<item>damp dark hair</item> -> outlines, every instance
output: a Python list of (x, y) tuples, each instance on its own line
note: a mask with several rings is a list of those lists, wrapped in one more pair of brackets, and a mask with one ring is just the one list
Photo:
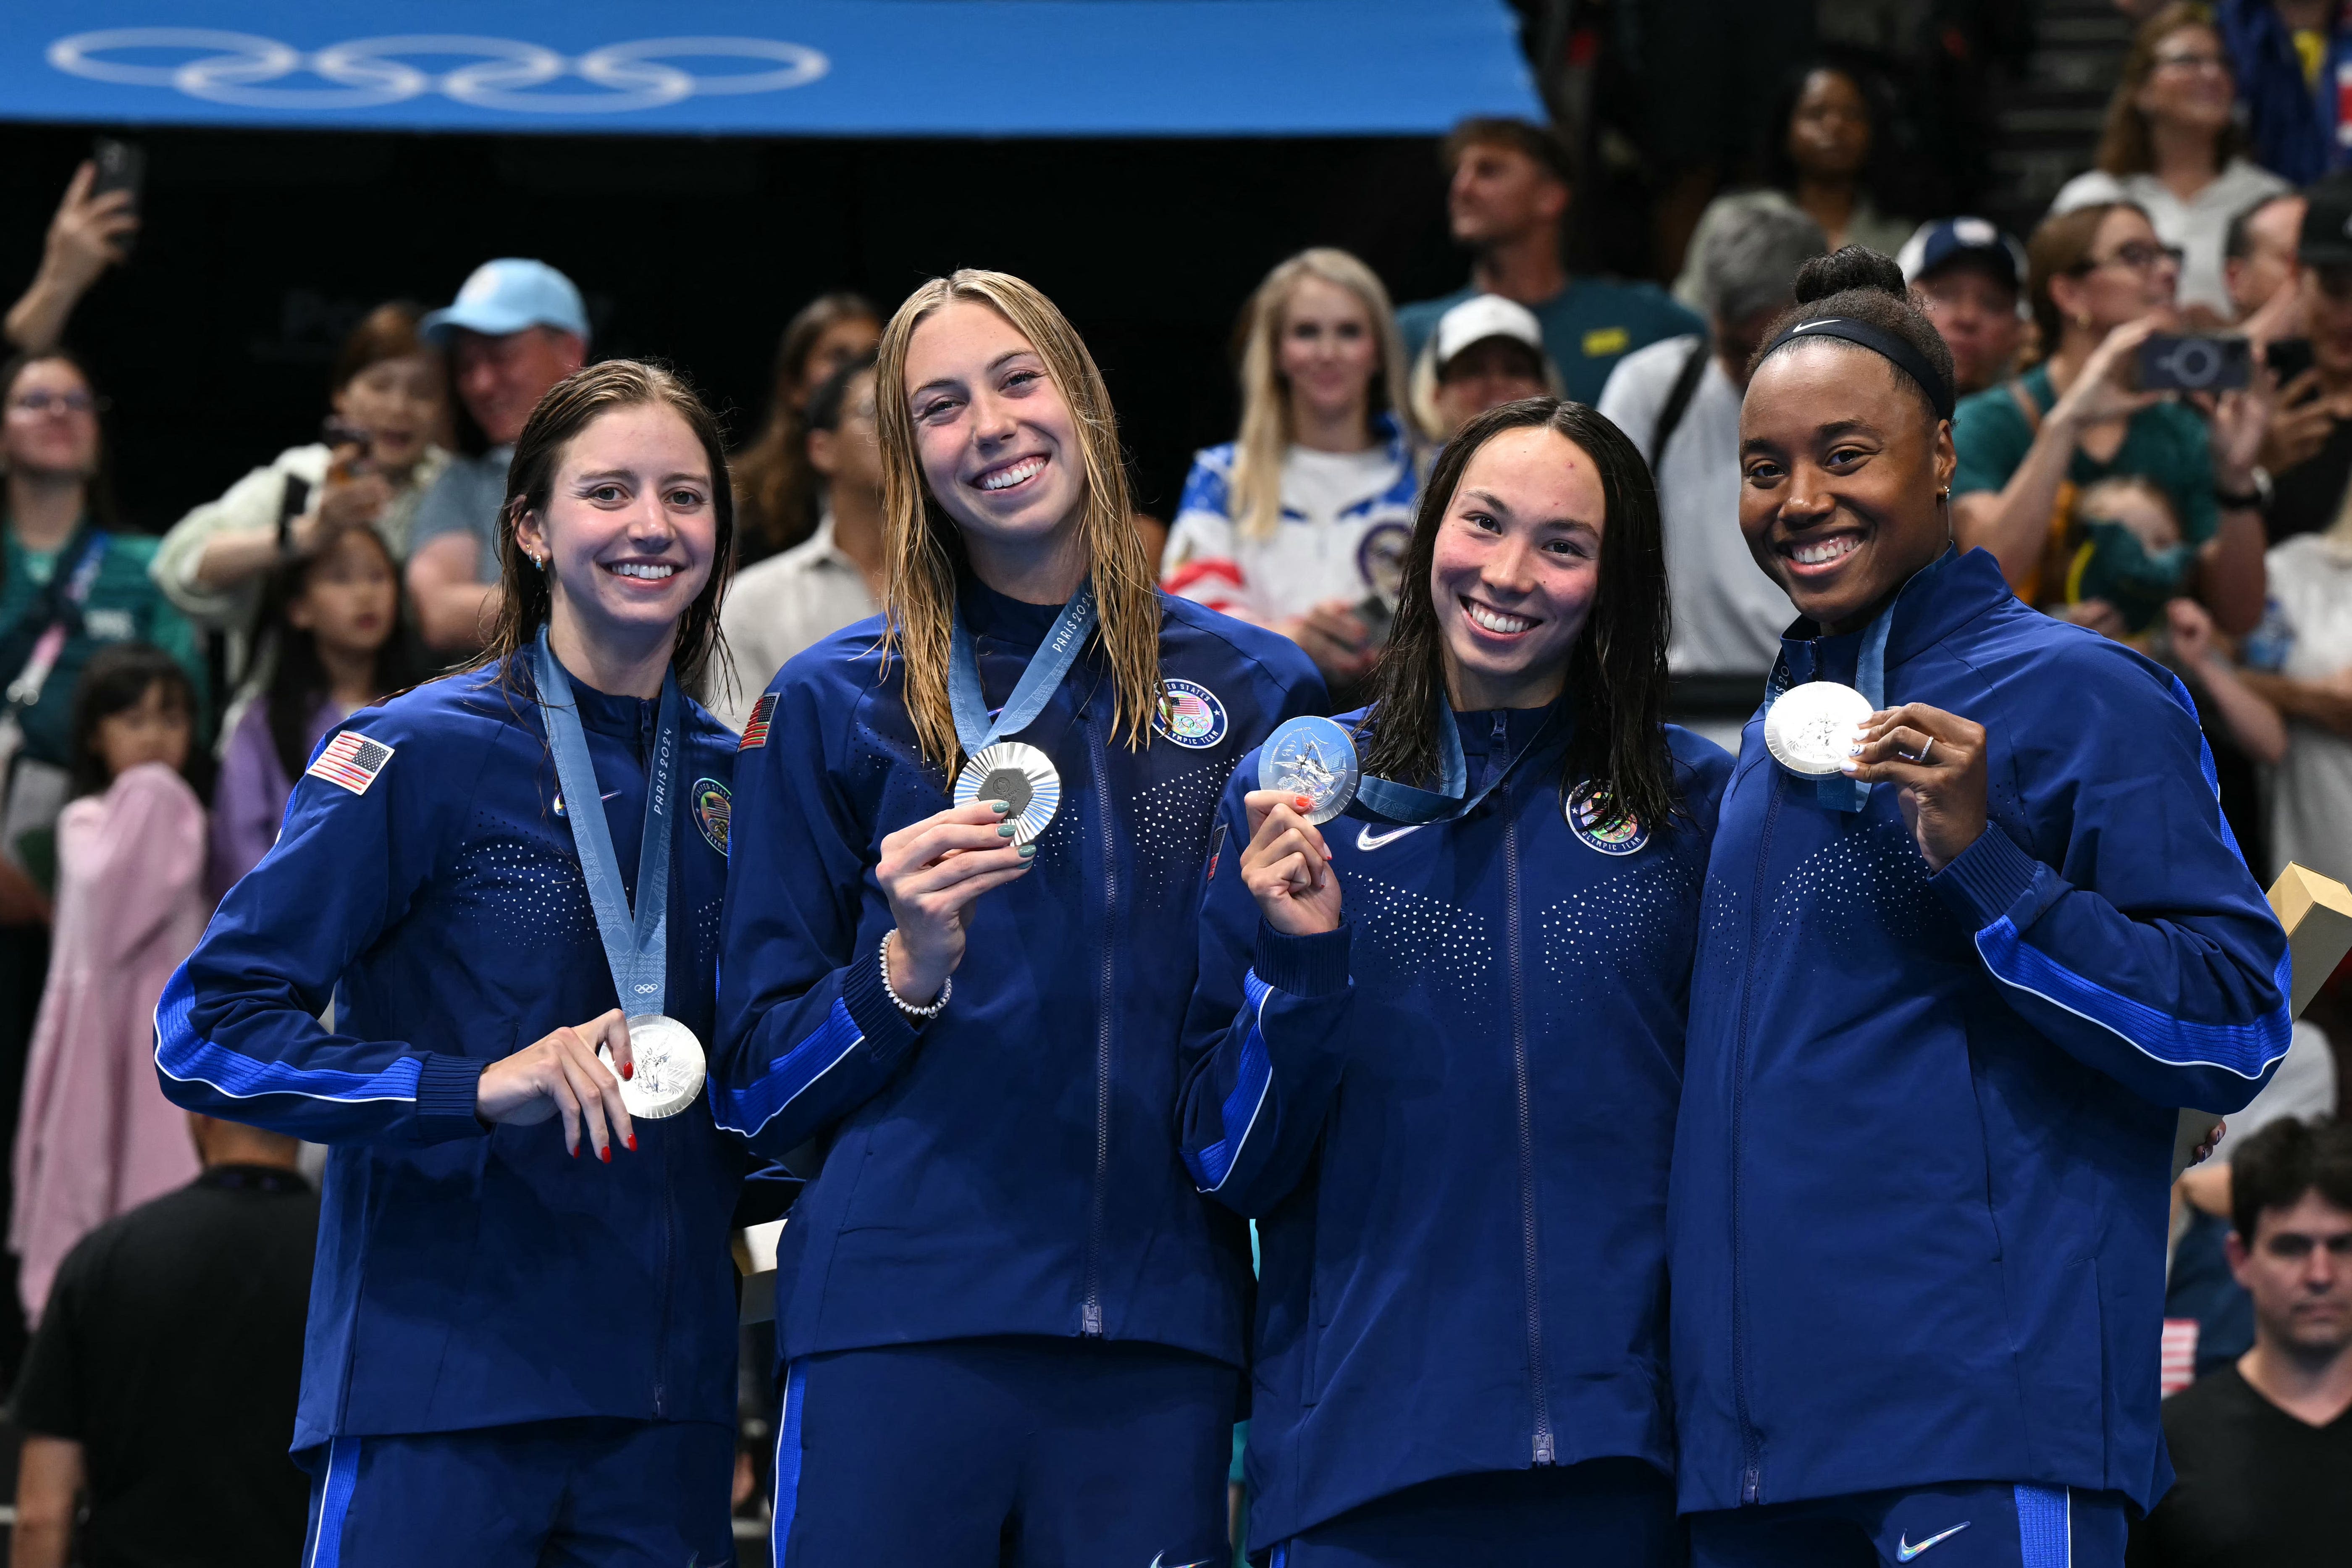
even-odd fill
[(1436, 540), (1463, 475), (1475, 453), (1493, 438), (1510, 430), (1548, 427), (1591, 457), (1601, 481), (1605, 506), (1597, 588), (1588, 622), (1570, 651), (1565, 689), (1574, 725), (1559, 785), (1568, 801), (1594, 804), (1603, 819), (1661, 825), (1680, 811), (1664, 727), (1670, 614), (1659, 505), (1653, 478), (1639, 452), (1616, 426), (1584, 404), (1538, 396), (1500, 405), (1472, 418), (1443, 448), (1421, 495), (1406, 550), (1391, 639), (1371, 679), (1373, 700), (1362, 754), (1365, 773), (1420, 786), (1435, 780), (1441, 764), (1436, 724), (1452, 721), (1444, 679), (1444, 640), (1430, 586)]
[(2263, 1213), (2294, 1207), (2307, 1193), (2315, 1192), (2332, 1206), (2352, 1213), (2352, 1125), (2333, 1121), (2310, 1122), (2289, 1117), (2273, 1121), (2249, 1136), (2232, 1153), (2229, 1167), (2232, 1226), (2242, 1243), (2252, 1247)]
[(163, 686), (187, 717), (191, 731), (188, 755), (180, 771), (202, 797), (209, 793), (209, 759), (195, 732), (198, 708), (194, 685), (186, 669), (167, 652), (145, 641), (113, 643), (94, 652), (74, 686), (68, 747), (70, 798), (104, 794), (113, 782), (97, 743), (100, 721), (136, 708), (158, 683)]
[(1932, 431), (1940, 419), (1926, 388), (1917, 386), (1908, 374), (1866, 347), (1838, 339), (1801, 338), (1780, 343), (1780, 335), (1801, 320), (1837, 316), (1861, 321), (1897, 338), (1917, 352), (1942, 380), (1945, 395), (1953, 396), (1957, 379), (1951, 353), (1937, 329), (1913, 300), (1900, 268), (1891, 258), (1863, 247), (1850, 245), (1831, 255), (1806, 261), (1797, 271), (1794, 290), (1796, 303), (1771, 321), (1748, 367), (1750, 380), (1767, 358), (1803, 343), (1820, 342), (1881, 360), (1897, 380), (1913, 393)]
[[(331, 557), (323, 552), (280, 565), (266, 580), (258, 621), (274, 641), (275, 664), (263, 697), (265, 720), (275, 752), (289, 779), (299, 778), (310, 761), (311, 724), (332, 688), (312, 631), (294, 626), (287, 617), (288, 607), (306, 593), (313, 574)], [(341, 539), (368, 541), (381, 552), (394, 585), (394, 611), (387, 635), (374, 655), (373, 686), (378, 698), (405, 689), (425, 675), (403, 628), (407, 621), (400, 566), (389, 547), (372, 527), (348, 530)]]

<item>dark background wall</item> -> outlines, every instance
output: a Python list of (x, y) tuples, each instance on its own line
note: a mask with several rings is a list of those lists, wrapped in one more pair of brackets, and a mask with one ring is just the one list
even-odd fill
[[(144, 227), (131, 263), (93, 289), (68, 331), (111, 398), (117, 479), (130, 522), (157, 531), (284, 447), (312, 438), (322, 413), (327, 363), (341, 331), (365, 309), (388, 297), (444, 304), (473, 265), (496, 255), (538, 256), (563, 268), (588, 297), (599, 355), (659, 355), (686, 370), (747, 439), (761, 416), (775, 341), (788, 316), (817, 291), (854, 287), (888, 310), (923, 278), (963, 265), (1009, 269), (1037, 282), (1072, 318), (1104, 366), (1149, 510), (1171, 515), (1192, 449), (1231, 437), (1236, 412), (1229, 349), (1235, 311), (1268, 266), (1307, 244), (1335, 244), (1358, 252), (1408, 301), (1459, 287), (1467, 265), (1445, 238), (1442, 177), (1430, 140), (1066, 142), (704, 141), (145, 130), (122, 132), (149, 149)], [(58, 195), (91, 142), (89, 128), (0, 126), (0, 293), (11, 299), (32, 275)]]

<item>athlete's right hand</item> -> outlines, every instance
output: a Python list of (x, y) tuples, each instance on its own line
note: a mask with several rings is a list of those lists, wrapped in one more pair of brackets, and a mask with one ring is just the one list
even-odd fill
[(1341, 909), (1341, 894), (1328, 848), (1318, 828), (1301, 814), (1307, 798), (1280, 791), (1258, 790), (1246, 794), (1244, 802), (1252, 836), (1241, 857), (1240, 874), (1268, 924), (1287, 936), (1318, 934), (1338, 929)]
[(609, 1163), (615, 1141), (634, 1151), (635, 1142), (617, 1077), (596, 1056), (598, 1045), (609, 1047), (618, 1063), (629, 1062), (625, 1015), (617, 1007), (582, 1026), (558, 1028), (523, 1050), (489, 1065), (478, 1079), (476, 1113), (485, 1122), (531, 1125), (562, 1114), (566, 1150), (577, 1157), (583, 1124), (598, 1159)]
[(899, 999), (920, 1007), (932, 1002), (961, 962), (972, 905), (982, 894), (1024, 874), (1034, 862), (1034, 845), (1013, 847), (1007, 804), (999, 800), (945, 810), (885, 837), (876, 874), (898, 927), (888, 940), (888, 981)]

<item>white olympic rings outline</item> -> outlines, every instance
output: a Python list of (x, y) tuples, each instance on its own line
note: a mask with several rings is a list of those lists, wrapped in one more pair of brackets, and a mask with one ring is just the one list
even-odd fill
[[(770, 92), (803, 86), (829, 73), (831, 62), (824, 53), (799, 44), (757, 37), (665, 37), (604, 46), (575, 58), (521, 41), (463, 35), (393, 36), (349, 41), (308, 53), (268, 37), (215, 29), (152, 27), (99, 30), (59, 38), (47, 51), (53, 68), (96, 81), (173, 89), (198, 100), (248, 108), (359, 109), (395, 103), (435, 92), (472, 107), (535, 113), (600, 113), (657, 108), (695, 97)], [(665, 62), (675, 56), (772, 61), (777, 68), (705, 78)], [(215, 50), (175, 66), (134, 64), (100, 57), (113, 51), (138, 50)], [(395, 58), (402, 55), (486, 57), (436, 75)], [(594, 92), (538, 92), (533, 89), (569, 73), (605, 90)], [(268, 86), (301, 71), (339, 85), (314, 89)]]

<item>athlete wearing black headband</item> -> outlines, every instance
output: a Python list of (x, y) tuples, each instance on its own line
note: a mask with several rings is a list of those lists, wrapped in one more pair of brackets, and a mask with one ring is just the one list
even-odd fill
[(2157, 1415), (2168, 1160), (2178, 1106), (2242, 1107), (2285, 1050), (2284, 940), (2222, 823), (2193, 708), (2169, 673), (2126, 647), (2021, 605), (1988, 552), (1950, 548), (1952, 361), (1889, 259), (1851, 247), (1799, 272), (1796, 308), (1767, 334), (1742, 405), (1740, 528), (1798, 614), (1723, 802), (1701, 910), (1672, 1182), (1672, 1339), (1681, 1494), (1699, 1568), (1856, 1568), (1937, 1554), (1927, 1568), (2121, 1565), (2127, 1521), (2170, 1485)]

